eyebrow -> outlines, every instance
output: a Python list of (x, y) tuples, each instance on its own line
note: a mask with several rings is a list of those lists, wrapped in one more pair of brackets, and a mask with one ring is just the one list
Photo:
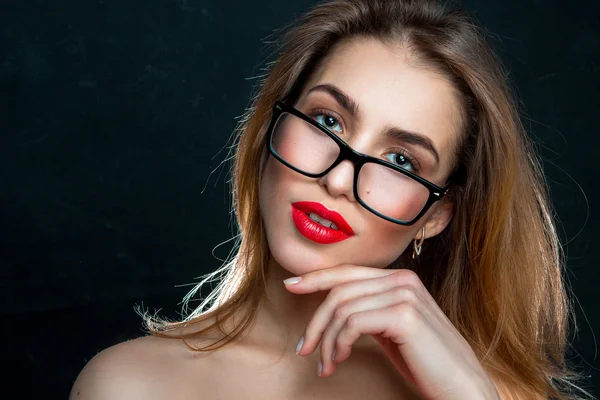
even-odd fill
[[(440, 160), (439, 154), (432, 142), (428, 137), (419, 133), (410, 131), (396, 127), (388, 126), (384, 131), (383, 135), (395, 140), (407, 142), (411, 144), (419, 146), (429, 151), (435, 158), (437, 164), (439, 164)], [(333, 97), (341, 107), (342, 107), (356, 119), (360, 119), (360, 112), (358, 103), (351, 97), (345, 93), (339, 88), (331, 84), (319, 84), (308, 91), (307, 95), (314, 91), (324, 91)]]

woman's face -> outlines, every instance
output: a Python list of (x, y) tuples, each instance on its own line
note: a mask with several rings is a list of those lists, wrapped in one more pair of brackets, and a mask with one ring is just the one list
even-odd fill
[[(392, 50), (376, 40), (361, 39), (343, 43), (333, 50), (305, 86), (294, 107), (308, 115), (315, 115), (314, 110), (326, 110), (334, 115), (333, 119), (322, 113), (312, 117), (325, 124), (356, 151), (389, 161), (393, 161), (439, 186), (443, 186), (450, 171), (454, 151), (453, 144), (459, 136), (460, 122), (457, 93), (447, 81), (430, 70), (409, 65), (405, 53), (398, 50)], [(453, 211), (451, 202), (438, 201), (414, 226), (403, 226), (389, 222), (368, 211), (357, 202), (353, 193), (354, 166), (347, 159), (321, 178), (311, 178), (295, 172), (269, 155), (260, 183), (260, 206), (270, 249), (275, 260), (292, 274), (300, 275), (314, 270), (349, 264), (383, 268), (395, 261), (414, 238), (420, 239), (422, 226), (426, 228), (426, 238), (436, 235), (444, 229), (451, 219)], [(340, 214), (355, 233), (344, 240), (326, 244), (307, 237), (295, 222), (292, 204), (304, 201), (317, 202)], [(439, 162), (432, 152), (424, 147), (404, 141), (392, 143), (382, 132), (392, 127), (420, 134), (432, 144), (439, 156)], [(337, 89), (353, 99), (357, 106), (356, 116), (347, 110), (326, 90), (310, 90), (317, 86), (326, 84)], [(395, 155), (399, 147), (415, 159), (415, 164)], [(404, 197), (398, 207), (410, 207), (411, 199)]]

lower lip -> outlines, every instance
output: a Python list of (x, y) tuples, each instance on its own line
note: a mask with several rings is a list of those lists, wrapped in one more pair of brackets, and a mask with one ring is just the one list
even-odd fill
[(329, 244), (342, 241), (351, 237), (352, 236), (340, 230), (328, 228), (310, 219), (308, 215), (292, 206), (292, 216), (295, 226), (302, 235), (311, 240), (321, 244)]

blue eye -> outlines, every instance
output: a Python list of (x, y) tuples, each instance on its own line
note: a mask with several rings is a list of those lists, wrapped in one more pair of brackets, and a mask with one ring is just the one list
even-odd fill
[(386, 156), (390, 162), (395, 164), (401, 167), (403, 167), (408, 164), (411, 166), (410, 172), (414, 173), (418, 173), (419, 171), (418, 163), (414, 157), (409, 154), (409, 153), (402, 149), (397, 148), (395, 149), (391, 149), (388, 155), (392, 156), (389, 158)]
[(321, 125), (327, 128), (332, 131), (335, 131), (337, 130), (333, 128), (337, 125), (339, 125), (340, 129), (336, 131), (340, 132), (342, 131), (341, 126), (334, 115), (323, 110), (319, 110), (314, 112), (312, 116), (313, 116), (316, 121)]

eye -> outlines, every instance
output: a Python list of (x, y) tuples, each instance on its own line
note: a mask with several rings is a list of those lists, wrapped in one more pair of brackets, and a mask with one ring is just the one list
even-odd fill
[(411, 172), (417, 174), (420, 170), (420, 168), (417, 160), (409, 153), (403, 149), (397, 148), (396, 148), (390, 150), (389, 154), (389, 159), (386, 155), (386, 158), (392, 163), (404, 168), (406, 165), (410, 165), (411, 169), (405, 168)]
[[(318, 110), (314, 110), (310, 115), (321, 125), (325, 127), (334, 132), (342, 133), (343, 129), (340, 122), (338, 122), (338, 117), (333, 113), (329, 111), (320, 109)], [(339, 129), (334, 128), (339, 125)]]

